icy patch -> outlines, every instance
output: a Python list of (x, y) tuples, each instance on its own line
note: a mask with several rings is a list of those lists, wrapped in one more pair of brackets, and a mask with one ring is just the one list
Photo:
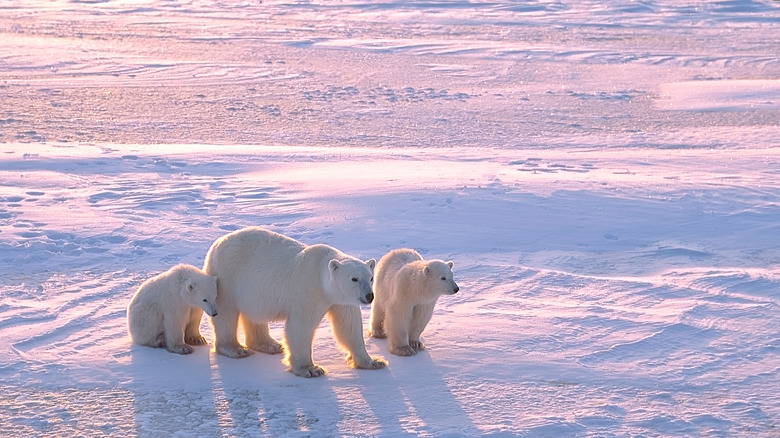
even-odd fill
[(662, 109), (673, 110), (689, 110), (693, 111), (746, 110), (768, 109), (773, 110), (780, 109), (780, 80), (717, 80), (715, 81), (691, 81), (661, 84), (660, 89), (660, 97), (657, 103)]

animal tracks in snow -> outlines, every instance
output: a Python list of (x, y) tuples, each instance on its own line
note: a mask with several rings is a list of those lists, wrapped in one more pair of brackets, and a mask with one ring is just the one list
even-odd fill
[(572, 165), (556, 163), (547, 161), (540, 158), (529, 158), (524, 160), (515, 160), (508, 163), (511, 166), (516, 166), (518, 171), (534, 173), (552, 173), (565, 172), (586, 173), (595, 169), (593, 165), (586, 163)]

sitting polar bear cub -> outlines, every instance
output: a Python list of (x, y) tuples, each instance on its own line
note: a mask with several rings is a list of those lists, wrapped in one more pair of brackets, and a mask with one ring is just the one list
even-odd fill
[[(252, 350), (273, 354), (286, 352), (285, 362), (294, 374), (304, 377), (319, 377), (326, 371), (314, 363), (312, 357), (312, 345), (314, 334), (324, 315), (328, 313), (337, 342), (349, 352), (347, 359), (355, 368), (376, 369), (386, 367), (386, 362), (367, 353), (363, 337), (360, 303), (369, 304), (373, 299), (372, 285), (375, 260), (364, 262), (325, 245), (306, 245), (285, 236), (257, 227), (249, 227), (226, 235), (214, 242), (206, 257), (204, 271), (219, 278), (217, 302), (221, 317), (212, 319), (215, 336), (215, 350), (219, 354), (235, 358), (246, 357), (251, 353), (237, 341), (237, 324), (241, 321), (247, 347)], [(268, 323), (275, 320), (285, 320), (284, 347), (270, 336)]]
[(171, 352), (181, 354), (188, 354), (193, 352), (191, 345), (202, 345), (207, 343), (200, 333), (199, 326), (204, 311), (213, 317), (217, 315), (216, 299), (217, 295), (217, 287), (216, 278), (208, 275), (194, 266), (181, 264), (146, 281), (138, 288), (127, 307), (127, 318), (128, 330), (133, 343), (153, 347), (164, 347)]
[(411, 356), (426, 348), (419, 338), (432, 316), (435, 303), (440, 295), (453, 295), (460, 289), (453, 279), (452, 267), (455, 265), (450, 261), (433, 260), (425, 261), (420, 254), (411, 249), (397, 249), (388, 253), (380, 260), (376, 270), (375, 299), (371, 314), (371, 328), (370, 335), (375, 338), (388, 338), (389, 352), (401, 356)]

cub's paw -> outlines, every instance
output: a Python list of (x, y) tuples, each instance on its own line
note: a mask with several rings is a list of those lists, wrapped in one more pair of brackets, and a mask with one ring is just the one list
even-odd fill
[(186, 338), (185, 339), (186, 344), (191, 345), (206, 345), (207, 343), (206, 339), (203, 336), (199, 335), (197, 336), (193, 336)]
[(425, 345), (420, 341), (411, 341), (410, 344), (411, 348), (418, 352), (422, 351), (426, 349)]
[(391, 353), (400, 356), (412, 356), (416, 354), (417, 352), (415, 349), (408, 345), (398, 347), (390, 350)]
[(250, 346), (251, 349), (260, 352), (268, 354), (280, 354), (284, 352), (283, 344), (277, 342), (269, 343), (256, 343)]
[(216, 350), (217, 353), (224, 356), (232, 358), (243, 358), (251, 355), (251, 351), (249, 349), (239, 346), (235, 347), (218, 347)]
[(193, 353), (193, 349), (191, 346), (184, 344), (180, 344), (182, 345), (177, 345), (167, 348), (168, 351), (172, 353), (180, 354), (184, 355)]
[(303, 377), (309, 378), (314, 377), (320, 377), (326, 373), (325, 369), (317, 365), (310, 365), (293, 370), (293, 373), (298, 376)]

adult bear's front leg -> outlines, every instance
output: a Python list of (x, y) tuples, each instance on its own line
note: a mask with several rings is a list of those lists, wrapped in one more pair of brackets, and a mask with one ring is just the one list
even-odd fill
[(230, 309), (230, 311), (220, 311), (219, 316), (211, 319), (215, 337), (215, 350), (218, 354), (233, 358), (242, 358), (250, 355), (251, 351), (240, 344), (237, 339), (237, 333), (239, 315), (237, 309)]
[(369, 355), (366, 349), (363, 334), (362, 315), (359, 306), (355, 305), (333, 305), (328, 311), (328, 316), (332, 324), (334, 336), (339, 344), (349, 352), (347, 359), (351, 366), (361, 369), (380, 369), (387, 367), (387, 363), (382, 357), (373, 357)]
[(325, 369), (313, 363), (312, 352), (312, 346), (315, 330), (322, 318), (322, 313), (314, 321), (309, 312), (308, 318), (301, 315), (295, 314), (289, 316), (285, 325), (285, 349), (286, 355), (284, 361), (290, 368), (291, 372), (300, 377), (319, 377), (326, 373)]

